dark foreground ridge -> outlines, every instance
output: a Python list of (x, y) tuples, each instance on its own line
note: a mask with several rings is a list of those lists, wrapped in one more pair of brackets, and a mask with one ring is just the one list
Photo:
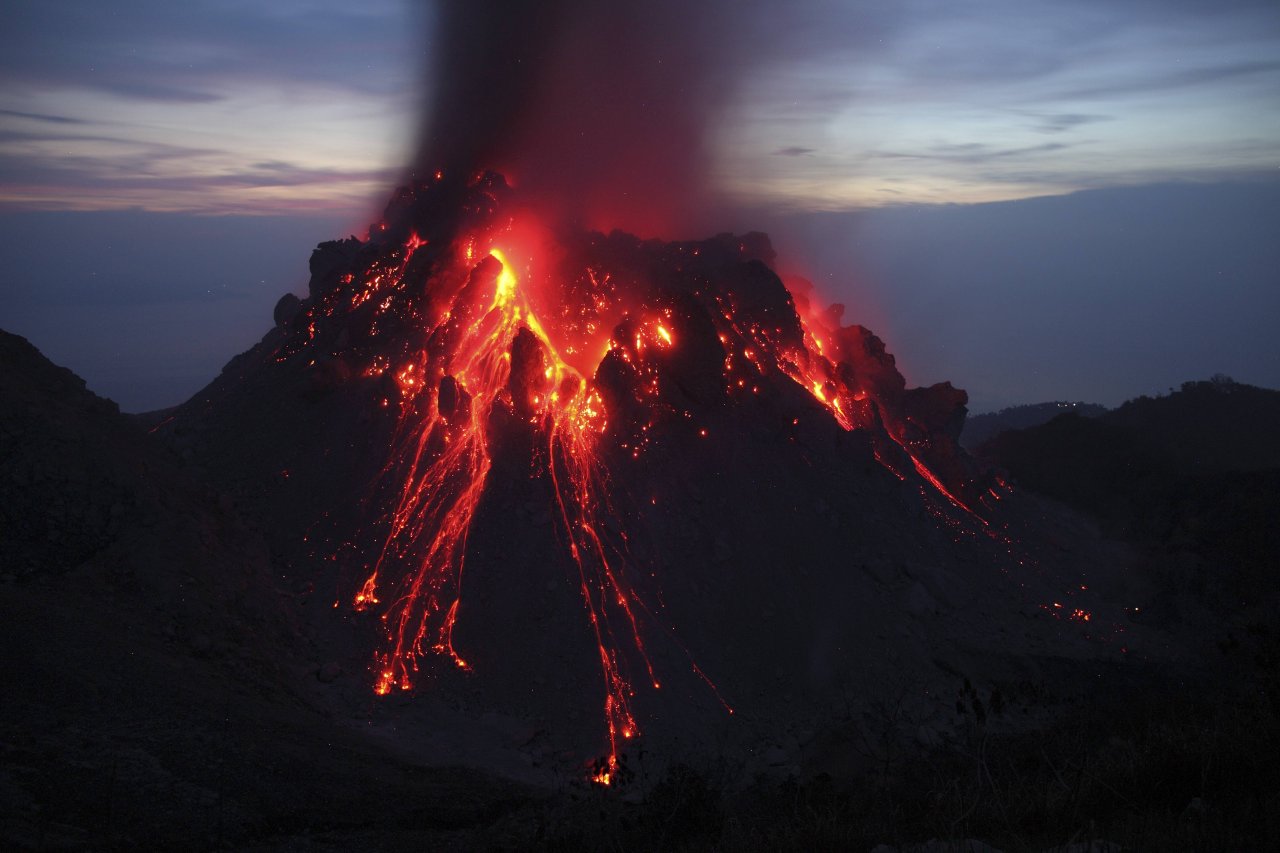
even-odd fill
[(296, 613), (294, 581), (280, 576), (262, 537), (248, 526), (229, 498), (200, 483), (183, 462), (68, 371), (50, 364), (23, 338), (0, 332), (0, 505), (2, 581), (0, 588), (0, 677), (5, 699), (0, 705), (0, 845), (7, 849), (219, 849), (255, 837), (411, 821), (420, 829), (442, 830), (488, 822), (520, 798), (517, 787), (475, 771), (407, 767), (376, 744), (334, 725), (307, 702), (302, 690), (311, 643)]

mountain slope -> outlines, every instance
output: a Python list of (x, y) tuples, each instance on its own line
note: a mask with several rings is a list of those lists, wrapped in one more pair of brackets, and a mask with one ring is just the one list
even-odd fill
[(404, 818), (397, 797), (410, 799), (423, 828), (492, 820), (494, 803), (511, 801), (515, 789), (470, 772), (424, 774), (389, 759), (379, 747), (336, 726), (306, 701), (307, 683), (315, 683), (314, 655), (297, 618), (296, 589), (282, 585), (261, 538), (245, 524), (229, 501), (194, 480), (178, 459), (68, 371), (50, 364), (24, 339), (0, 331), (0, 546), (0, 679), (5, 697), (0, 710), (0, 846), (11, 849), (213, 848), (305, 827)]
[[(966, 397), (948, 384), (909, 390), (878, 337), (788, 290), (771, 268), (772, 250), (763, 234), (674, 243), (529, 225), (501, 177), (486, 174), (465, 187), (440, 180), (401, 191), (368, 237), (322, 244), (313, 255), (308, 297), (281, 299), (274, 329), (160, 430), (256, 515), (272, 520), (271, 543), (292, 582), (313, 584), (332, 606), (307, 610), (319, 643), (347, 674), (326, 695), (338, 713), (354, 713), (384, 692), (373, 713), (409, 754), (428, 755), (425, 715), (442, 706), (466, 715), (493, 715), (528, 733), (524, 748), (539, 769), (572, 775), (584, 757), (617, 762), (638, 730), (651, 757), (723, 751), (760, 770), (769, 749), (782, 767), (805, 757), (798, 735), (885, 700), (886, 691), (907, 691), (925, 717), (946, 716), (937, 699), (963, 681), (1045, 683), (1071, 694), (1092, 662), (1166, 644), (1127, 627), (1123, 609), (1134, 597), (1108, 559), (1082, 584), (1082, 571), (1105, 546), (1005, 489), (956, 446)], [(1075, 540), (1068, 552), (1040, 547)]]

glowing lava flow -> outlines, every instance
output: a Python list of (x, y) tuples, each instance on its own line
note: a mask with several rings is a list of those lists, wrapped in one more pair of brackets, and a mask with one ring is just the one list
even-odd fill
[[(432, 361), (424, 350), (418, 360), (405, 363), (395, 375), (402, 394), (400, 436), (406, 436), (397, 456), (408, 457), (396, 506), (391, 515), (386, 540), (372, 572), (355, 598), (357, 609), (379, 603), (378, 586), (383, 565), (391, 557), (414, 559), (418, 567), (409, 574), (384, 617), (394, 646), (379, 657), (380, 669), (375, 689), (383, 695), (396, 686), (408, 690), (412, 685), (411, 675), (428, 642), (432, 650), (448, 654), (461, 668), (467, 665), (451, 643), (468, 535), (491, 465), (486, 436), (489, 409), (507, 384), (510, 342), (520, 324), (520, 308), (514, 297), (513, 276), (504, 268), (493, 278), (494, 292), (490, 308), (482, 313), (475, 309), (475, 289), (484, 284), (481, 265), (455, 297), (454, 303), (428, 335), (428, 341), (453, 340), (445, 362)], [(444, 613), (436, 627), (432, 618)], [(440, 390), (424, 395), (430, 386)]]
[[(417, 361), (406, 362), (395, 374), (402, 393), (399, 453), (384, 473), (395, 474), (401, 484), (381, 553), (354, 602), (358, 609), (379, 603), (380, 580), (387, 560), (408, 561), (413, 567), (398, 587), (384, 618), (391, 646), (378, 656), (377, 694), (410, 688), (419, 658), (430, 651), (447, 655), (461, 668), (469, 666), (452, 643), (468, 537), (491, 468), (489, 422), (493, 406), (507, 406), (545, 439), (534, 460), (553, 482), (558, 527), (576, 566), (605, 684), (604, 708), (611, 754), (594, 778), (607, 785), (616, 767), (619, 741), (639, 734), (631, 704), (633, 691), (620, 658), (619, 643), (628, 642), (642, 660), (653, 688), (660, 688), (641, 637), (638, 611), (649, 612), (621, 573), (622, 545), (610, 544), (602, 532), (604, 514), (611, 512), (596, 443), (608, 424), (601, 396), (579, 372), (562, 360), (520, 290), (512, 265), (500, 249), (476, 268), (436, 325), (427, 331), (428, 346)], [(442, 358), (430, 358), (427, 351), (448, 354)], [(669, 345), (670, 332), (659, 331)]]
[[(639, 735), (633, 704), (635, 680), (643, 675), (653, 690), (662, 689), (643, 637), (658, 619), (629, 579), (636, 577), (621, 516), (612, 505), (608, 459), (640, 456), (661, 424), (683, 423), (735, 396), (771, 393), (793, 381), (820, 403), (844, 431), (865, 430), (877, 459), (900, 479), (916, 478), (926, 501), (950, 512), (927, 488), (976, 518), (961, 498), (974, 490), (940, 426), (964, 397), (952, 388), (908, 390), (881, 342), (862, 327), (838, 327), (836, 314), (815, 314), (750, 254), (750, 246), (715, 239), (697, 244), (650, 245), (624, 235), (592, 235), (561, 248), (572, 261), (553, 268), (564, 277), (550, 286), (518, 267), (500, 247), (484, 251), (492, 238), (505, 247), (524, 246), (509, 220), (506, 227), (462, 239), (452, 231), (432, 245), (415, 235), (379, 248), (381, 259), (340, 279), (343, 288), (325, 290), (295, 326), (307, 339), (283, 347), (336, 346), (340, 336), (326, 321), (346, 309), (363, 323), (367, 376), (394, 380), (399, 412), (377, 504), (384, 509), (381, 545), (354, 602), (357, 609), (379, 608), (387, 642), (376, 655), (375, 692), (411, 689), (424, 656), (436, 654), (467, 670), (470, 666), (454, 642), (468, 542), (495, 463), (491, 453), (516, 434), (521, 454), (532, 448), (532, 477), (548, 485), (554, 531), (572, 560), (600, 666), (609, 755), (597, 765), (592, 779), (606, 785), (616, 778), (621, 742)], [(492, 215), (491, 180), (471, 208)], [(729, 714), (733, 712), (690, 656), (689, 664)], [(734, 275), (716, 284), (703, 271), (730, 268)], [(359, 252), (365, 248), (341, 243), (331, 252)]]
[(742, 322), (730, 298), (717, 297), (719, 337), (726, 350), (725, 373), (729, 382), (728, 393), (755, 388), (755, 379), (735, 378), (737, 355), (759, 376), (771, 369), (779, 371), (804, 389), (825, 408), (844, 430), (868, 429), (874, 435), (880, 432), (872, 428), (880, 426), (893, 444), (890, 448), (878, 442), (873, 445), (877, 461), (902, 481), (906, 476), (890, 458), (898, 450), (905, 455), (918, 475), (951, 504), (983, 525), (988, 523), (949, 488), (891, 424), (884, 423), (880, 411), (865, 389), (848, 387), (832, 358), (825, 356), (821, 335), (830, 339), (831, 331), (823, 329), (820, 320), (804, 311), (796, 310), (802, 340), (788, 345), (784, 340), (784, 330), (779, 327), (768, 327), (758, 322)]

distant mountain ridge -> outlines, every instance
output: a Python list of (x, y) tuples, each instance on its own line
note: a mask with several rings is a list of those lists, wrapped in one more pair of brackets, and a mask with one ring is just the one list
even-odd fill
[(978, 454), (1008, 470), (1014, 483), (1093, 514), (1109, 534), (1160, 547), (1167, 563), (1195, 567), (1184, 572), (1199, 584), (1197, 595), (1213, 589), (1233, 608), (1269, 607), (1280, 549), (1280, 448), (1273, 439), (1280, 433), (1280, 391), (1250, 386), (1220, 375), (1209, 380), (1183, 383), (1180, 390), (1161, 397), (1140, 397), (1093, 418), (1068, 414), (1031, 428), (1003, 432), (982, 444)]
[(971, 416), (966, 421), (959, 441), (966, 449), (973, 450), (994, 436), (1011, 429), (1025, 429), (1045, 423), (1060, 415), (1072, 413), (1087, 417), (1095, 417), (1108, 411), (1105, 406), (1078, 401), (1051, 401), (1042, 403), (1019, 405), (1005, 408), (995, 412)]
[(1280, 391), (1240, 383), (1220, 373), (1209, 380), (1184, 382), (1178, 392), (1158, 397), (1141, 396), (1127, 402), (1106, 416), (1106, 420), (1117, 426), (1141, 432), (1179, 463), (1199, 472), (1254, 471), (1280, 467), (1280, 445), (1274, 440), (1280, 429)]

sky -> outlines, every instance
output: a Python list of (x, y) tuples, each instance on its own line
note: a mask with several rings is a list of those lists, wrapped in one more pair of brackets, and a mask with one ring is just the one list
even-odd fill
[(274, 214), (363, 209), (394, 180), (408, 149), (419, 98), (421, 52), (409, 7), (399, 0), (363, 0), (358, 3), (294, 0), (263, 3), (246, 0), (112, 0), (9, 0), (0, 13), (0, 183), (0, 204), (9, 209), (99, 210), (137, 208), (152, 211), (236, 214)]
[[(901, 0), (894, 2), (744, 0), (724, 22), (743, 46), (708, 128), (706, 142), (715, 186), (738, 210), (733, 227), (767, 227), (785, 250), (783, 260), (886, 339), (913, 385), (949, 379), (971, 391), (975, 411), (1044, 399), (1085, 399), (1108, 404), (1216, 372), (1280, 387), (1280, 355), (1259, 318), (1280, 316), (1280, 257), (1273, 247), (1280, 173), (1280, 5), (1242, 0)], [(174, 405), (213, 378), (224, 362), (262, 336), (280, 293), (305, 289), (307, 255), (316, 242), (363, 231), (384, 202), (414, 147), (434, 39), (427, 5), (405, 1), (245, 0), (8, 1), (0, 11), (0, 216), (9, 238), (0, 250), (0, 327), (23, 335), (130, 411)]]
[(1267, 0), (969, 0), (860, 3), (820, 0), (798, 5), (808, 10), (791, 36), (798, 43), (748, 81), (722, 137), (724, 181), (741, 196), (810, 209), (906, 203), (966, 203), (1014, 199), (1097, 187), (1274, 174), (1280, 160), (1280, 6)]

